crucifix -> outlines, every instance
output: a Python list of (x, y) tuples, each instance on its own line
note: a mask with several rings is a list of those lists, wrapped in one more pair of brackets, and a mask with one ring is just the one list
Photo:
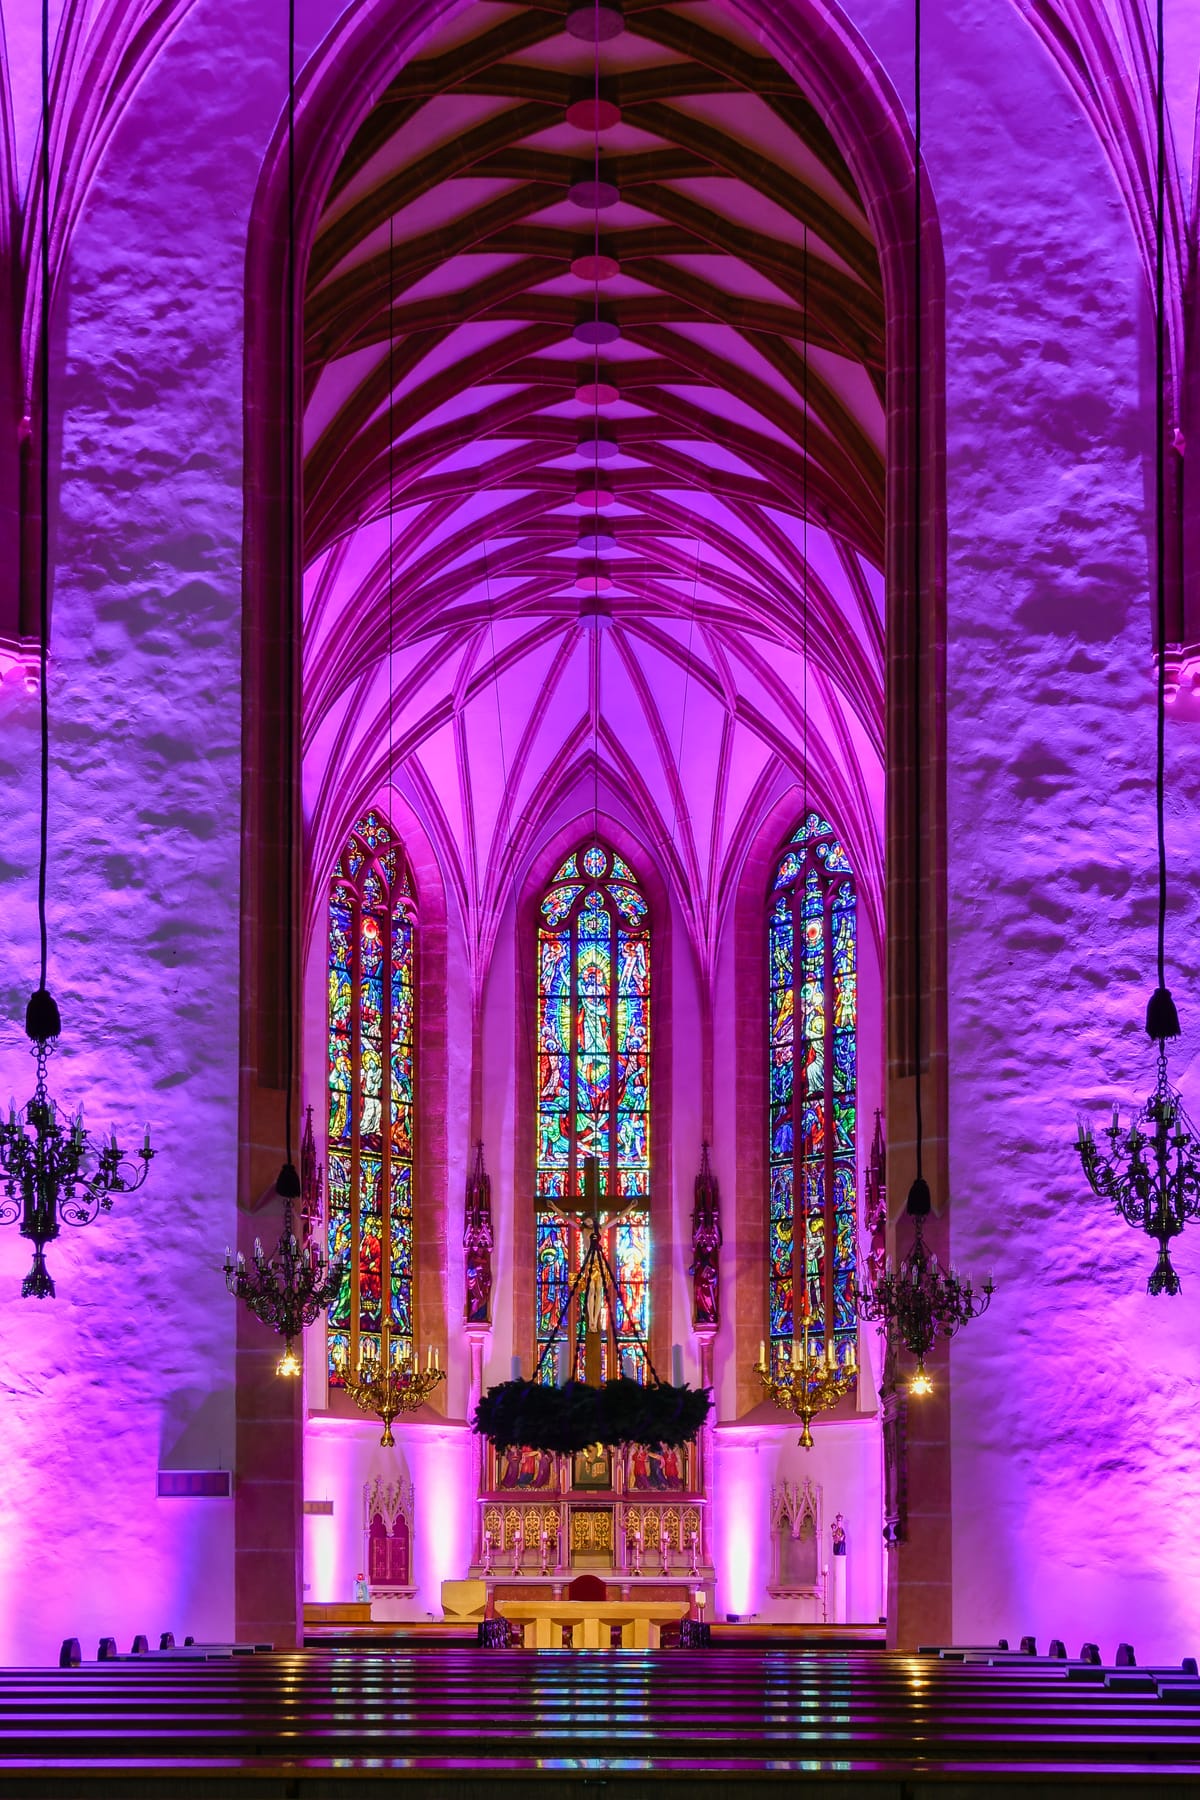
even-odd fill
[[(602, 1252), (601, 1235), (612, 1225), (634, 1213), (648, 1214), (649, 1202), (645, 1197), (620, 1198), (602, 1203), (599, 1188), (600, 1159), (593, 1155), (583, 1157), (583, 1195), (573, 1201), (550, 1198), (549, 1203), (561, 1216), (576, 1224), (589, 1235), (588, 1247), (576, 1280), (585, 1326), (584, 1379), (588, 1386), (599, 1386), (602, 1378), (602, 1345), (604, 1338), (605, 1279), (600, 1259)], [(567, 1336), (570, 1361), (574, 1365), (574, 1346), (571, 1339), (569, 1314), (561, 1322)], [(611, 1320), (612, 1340), (616, 1347), (616, 1317)]]

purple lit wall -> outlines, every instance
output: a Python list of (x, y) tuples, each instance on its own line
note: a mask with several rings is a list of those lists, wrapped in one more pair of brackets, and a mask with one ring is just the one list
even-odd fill
[[(1144, 1660), (1192, 1651), (1200, 1592), (1200, 1553), (1189, 1517), (1197, 1470), (1194, 1418), (1200, 1343), (1190, 1299), (1200, 1278), (1200, 1241), (1180, 1252), (1184, 1299), (1147, 1299), (1148, 1248), (1087, 1195), (1071, 1145), (1077, 1111), (1142, 1101), (1153, 1081), (1141, 1020), (1153, 976), (1153, 724), (1150, 656), (1153, 410), (1151, 311), (1124, 197), (1090, 123), (1070, 104), (1066, 82), (1015, 7), (927, 12), (925, 144), (946, 254), (951, 1219), (958, 1266), (997, 1274), (992, 1314), (956, 1339), (952, 1360), (954, 1632), (966, 1642), (1024, 1633), (1099, 1641), (1106, 1655), (1128, 1638)], [(1198, 750), (1194, 725), (1169, 730), (1174, 909), (1170, 972), (1188, 1033), (1172, 1061), (1194, 1108), (1196, 894), (1192, 867)], [(897, 41), (895, 9), (872, 7), (855, 15), (907, 94), (912, 54)], [(1185, 167), (1193, 125), (1178, 119)]]

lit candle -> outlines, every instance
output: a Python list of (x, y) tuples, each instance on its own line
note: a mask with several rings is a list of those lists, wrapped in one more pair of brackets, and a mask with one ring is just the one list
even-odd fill
[(148, 1121), (145, 1126), (142, 1152), (144, 1156), (148, 1156), (151, 1152), (151, 1147), (150, 1126)]

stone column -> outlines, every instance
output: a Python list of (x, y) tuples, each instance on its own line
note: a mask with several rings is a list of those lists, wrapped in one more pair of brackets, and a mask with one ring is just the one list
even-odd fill
[[(476, 1408), (482, 1396), (483, 1366), (490, 1343), (492, 1328), (490, 1324), (468, 1324), (464, 1328), (470, 1355), (469, 1383), (466, 1414), (469, 1425), (473, 1420)], [(471, 1466), (474, 1489), (472, 1501), (476, 1516), (474, 1529), (475, 1549), (482, 1556), (482, 1520), (478, 1506), (478, 1497), (481, 1493), (484, 1455), (484, 1439), (472, 1430), (471, 1437)], [(476, 1559), (473, 1552), (472, 1561)]]
[[(701, 1531), (700, 1560), (703, 1567), (714, 1567), (714, 1555), (712, 1537), (712, 1513), (714, 1501), (715, 1455), (715, 1400), (701, 1432), (700, 1443), (705, 1495), (708, 1503), (701, 1511)], [(693, 1333), (699, 1351), (700, 1371), (700, 1387), (712, 1389), (713, 1385), (714, 1344), (718, 1329), (718, 1325), (705, 1323), (693, 1326)]]

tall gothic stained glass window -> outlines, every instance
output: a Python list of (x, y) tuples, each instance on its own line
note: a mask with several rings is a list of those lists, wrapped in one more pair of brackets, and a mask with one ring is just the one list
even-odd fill
[(343, 1284), (327, 1315), (330, 1383), (340, 1386), (339, 1361), (356, 1369), (362, 1348), (379, 1353), (386, 1307), (393, 1361), (413, 1349), (413, 1197), (415, 961), (416, 920), (411, 880), (401, 846), (379, 814), (370, 811), (353, 829), (336, 866), (330, 889), (328, 967), (329, 1004), (328, 1251), (348, 1258)]
[(793, 1337), (806, 1327), (817, 1355), (831, 1341), (840, 1367), (855, 1341), (857, 1328), (855, 1289), (857, 1241), (856, 1150), (857, 1078), (856, 1055), (857, 918), (855, 882), (850, 860), (827, 820), (810, 811), (777, 864), (768, 914), (769, 1021), (769, 1320), (772, 1368), (779, 1370), (790, 1357)]
[[(541, 904), (537, 944), (536, 1334), (539, 1360), (551, 1337), (586, 1247), (581, 1229), (546, 1203), (555, 1199), (575, 1203), (583, 1194), (583, 1158), (594, 1155), (599, 1161), (599, 1194), (613, 1212), (621, 1198), (641, 1204), (606, 1227), (603, 1241), (617, 1284), (616, 1319), (603, 1318), (602, 1377), (619, 1372), (610, 1365), (615, 1354), (625, 1372), (644, 1378), (644, 1356), (637, 1343), (649, 1335), (651, 1234), (647, 1208), (650, 1190), (650, 947), (648, 908), (636, 874), (621, 857), (592, 841), (560, 866)], [(574, 1374), (582, 1379), (586, 1320), (578, 1304), (568, 1328), (574, 1335)]]

